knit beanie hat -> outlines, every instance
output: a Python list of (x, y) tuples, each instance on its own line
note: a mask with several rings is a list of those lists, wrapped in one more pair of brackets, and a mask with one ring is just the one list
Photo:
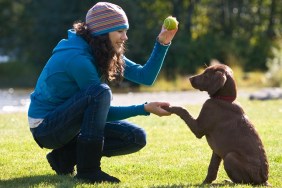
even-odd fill
[(91, 8), (89, 10), (86, 16), (86, 24), (92, 35), (96, 36), (99, 35), (107, 33), (121, 29), (128, 29), (129, 25), (127, 17), (125, 13), (122, 8), (117, 5), (111, 3), (105, 2), (99, 2), (96, 4)]

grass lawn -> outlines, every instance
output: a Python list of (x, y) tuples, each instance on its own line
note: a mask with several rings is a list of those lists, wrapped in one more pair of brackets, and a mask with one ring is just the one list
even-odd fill
[[(113, 185), (104, 183), (95, 185), (87, 184), (75, 180), (70, 176), (59, 176), (54, 173), (49, 166), (45, 157), (49, 150), (39, 148), (33, 140), (28, 127), (27, 118), (25, 113), (16, 113), (12, 114), (0, 114), (0, 129), (1, 133), (0, 142), (0, 187), (110, 187), (188, 187), (253, 187), (245, 185), (229, 185), (224, 183), (224, 180), (228, 178), (221, 164), (217, 179), (212, 186), (201, 186), (200, 184), (205, 177), (211, 154), (211, 150), (207, 144), (205, 138), (197, 139), (190, 131), (180, 118), (174, 115), (167, 117), (158, 117), (154, 115), (147, 117), (139, 117), (131, 118), (130, 121), (137, 123), (146, 130), (148, 143), (146, 147), (139, 152), (129, 155), (102, 159), (102, 169), (110, 174), (120, 178), (122, 183)], [(268, 157), (270, 167), (269, 182), (274, 187), (282, 187), (282, 100), (278, 101), (250, 101), (243, 99), (239, 101), (254, 124), (260, 135), (265, 147)], [(185, 107), (196, 117), (200, 109), (200, 105)]]

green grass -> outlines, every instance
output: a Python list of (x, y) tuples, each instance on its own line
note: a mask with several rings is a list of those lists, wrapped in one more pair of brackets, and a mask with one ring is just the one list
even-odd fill
[[(0, 114), (0, 129), (1, 133), (0, 142), (0, 187), (110, 187), (199, 187), (206, 174), (209, 161), (211, 155), (211, 151), (207, 144), (205, 139), (197, 139), (180, 119), (174, 115), (167, 117), (158, 117), (154, 115), (147, 117), (139, 117), (131, 118), (130, 121), (137, 123), (146, 130), (148, 142), (146, 147), (139, 152), (133, 154), (122, 156), (102, 159), (102, 169), (109, 173), (121, 179), (122, 183), (113, 185), (104, 183), (95, 185), (87, 184), (78, 181), (69, 176), (58, 176), (51, 169), (46, 161), (45, 156), (50, 150), (39, 148), (33, 140), (28, 128), (26, 113), (15, 113), (13, 114)], [(269, 181), (273, 187), (282, 187), (282, 101), (250, 101), (242, 99), (240, 102), (247, 114), (256, 126), (263, 142), (268, 156), (270, 168)], [(229, 185), (224, 183), (224, 180), (228, 178), (221, 164), (217, 179), (212, 186), (204, 186), (208, 187), (253, 187), (244, 185)], [(200, 105), (196, 106), (187, 106), (187, 109), (196, 117), (200, 109)]]

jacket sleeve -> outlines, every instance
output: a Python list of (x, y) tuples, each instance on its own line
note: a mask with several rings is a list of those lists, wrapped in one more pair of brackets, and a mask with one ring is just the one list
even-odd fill
[(89, 85), (94, 84), (98, 84), (101, 82), (99, 76), (98, 72), (96, 68), (93, 64), (91, 59), (86, 56), (79, 55), (74, 57), (69, 64), (68, 70), (70, 75), (72, 76), (78, 85), (80, 89), (84, 89), (88, 87)]
[(156, 41), (155, 45), (150, 57), (146, 63), (142, 66), (141, 64), (138, 64), (124, 57), (125, 63), (125, 68), (124, 77), (129, 80), (136, 83), (146, 85), (152, 85), (155, 81), (158, 75), (161, 68), (168, 49), (170, 45), (163, 45)]
[(140, 105), (122, 106), (112, 106), (110, 107), (107, 119), (107, 121), (112, 121), (121, 120), (136, 116), (141, 115), (146, 115), (146, 116), (150, 115), (150, 113), (145, 111), (144, 108), (144, 104), (142, 104)]

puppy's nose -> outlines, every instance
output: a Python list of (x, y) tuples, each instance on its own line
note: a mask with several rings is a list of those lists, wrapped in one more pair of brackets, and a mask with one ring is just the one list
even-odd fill
[(195, 77), (196, 76), (191, 76), (187, 78), (190, 80), (188, 81), (192, 82), (192, 81)]
[(191, 76), (193, 77), (189, 77), (189, 79), (190, 83), (193, 88), (198, 89), (197, 84), (198, 86), (197, 81), (197, 80), (195, 76)]

